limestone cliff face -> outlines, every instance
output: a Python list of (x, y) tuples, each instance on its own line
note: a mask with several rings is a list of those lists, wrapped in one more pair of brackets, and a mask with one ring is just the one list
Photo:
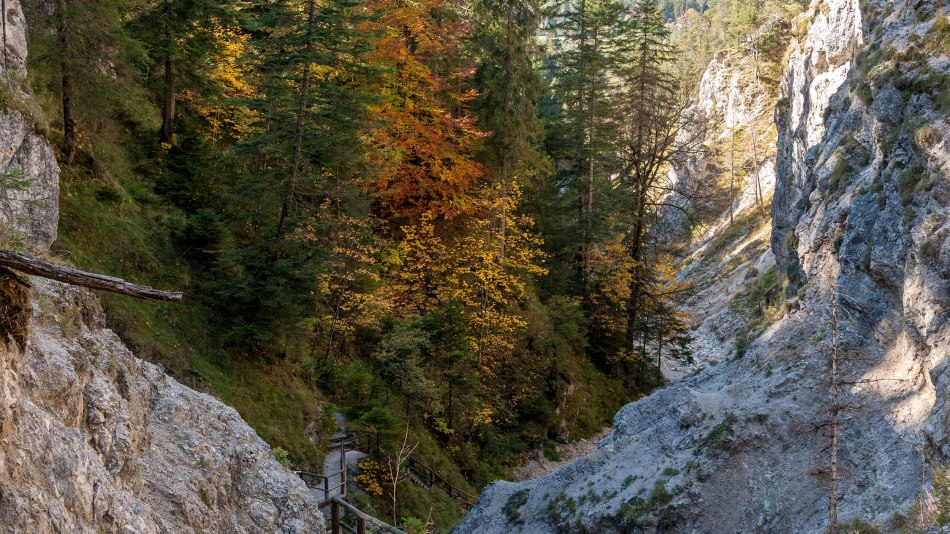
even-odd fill
[(945, 90), (950, 61), (933, 27), (936, 3), (823, 0), (810, 5), (808, 37), (793, 44), (776, 111), (778, 134), (771, 247), (781, 271), (792, 280), (789, 311), (756, 339), (744, 357), (713, 366), (623, 408), (615, 417), (615, 429), (591, 455), (535, 481), (518, 484), (500, 482), (488, 487), (458, 532), (823, 532), (828, 526), (830, 316), (835, 301), (845, 406), (841, 421), (839, 520), (862, 518), (879, 524), (884, 532), (897, 530), (887, 522), (895, 511), (906, 513), (931, 475), (927, 463), (945, 465), (950, 458), (950, 416), (946, 390), (950, 383), (950, 325), (948, 319), (950, 264), (950, 143), (946, 109), (934, 103), (936, 93)]
[[(775, 127), (770, 119), (776, 100), (773, 90), (753, 78), (753, 66), (747, 56), (721, 53), (707, 66), (690, 113), (701, 120), (703, 149), (675, 165), (672, 174), (679, 188), (685, 190), (702, 189), (699, 195), (708, 214), (702, 222), (704, 231), (690, 247), (685, 264), (680, 271), (680, 278), (691, 283), (694, 289), (684, 307), (692, 314), (692, 351), (696, 360), (692, 366), (680, 362), (664, 362), (663, 373), (669, 379), (680, 379), (684, 374), (731, 356), (736, 337), (742, 334), (742, 319), (723, 303), (742, 290), (750, 279), (767, 272), (775, 264), (769, 243), (771, 220), (768, 208), (775, 188)], [(681, 231), (690, 229), (681, 212), (669, 209), (664, 215), (666, 225)], [(716, 184), (720, 191), (709, 199), (709, 184)], [(751, 150), (754, 133), (756, 150)]]
[[(324, 521), (316, 502), (300, 479), (276, 461), (271, 450), (232, 408), (178, 383), (157, 366), (136, 358), (109, 329), (93, 295), (75, 288), (36, 279), (32, 294), (24, 289), (18, 298), (29, 321), (26, 336), (18, 343), (14, 334), (0, 351), (0, 532), (234, 532), (323, 533)], [(11, 317), (11, 282), (3, 279), (4, 319)]]
[(37, 130), (37, 125), (22, 104), (30, 99), (25, 85), (27, 48), (26, 43), (26, 23), (19, 0), (7, 0), (3, 28), (6, 47), (0, 66), (0, 89), (9, 107), (0, 112), (0, 176), (28, 181), (26, 187), (0, 188), (0, 223), (7, 225), (24, 237), (28, 245), (41, 249), (47, 248), (57, 237), (59, 189), (59, 167), (49, 142)]

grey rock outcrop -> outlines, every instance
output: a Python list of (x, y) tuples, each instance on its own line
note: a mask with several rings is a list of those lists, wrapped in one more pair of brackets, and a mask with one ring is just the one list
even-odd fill
[(28, 110), (29, 95), (25, 85), (27, 49), (26, 42), (26, 24), (19, 0), (7, 0), (3, 28), (6, 46), (0, 66), (0, 88), (8, 107), (0, 113), (0, 223), (5, 233), (12, 231), (21, 235), (31, 247), (46, 249), (57, 237), (59, 194), (59, 169), (54, 152), (45, 137), (37, 131), (37, 125)]
[[(697, 95), (689, 113), (700, 119), (703, 149), (674, 164), (673, 174), (679, 190), (700, 190), (698, 205), (690, 208), (711, 213), (703, 222), (704, 231), (686, 253), (687, 260), (679, 273), (679, 278), (690, 283), (693, 289), (684, 307), (692, 316), (692, 344), (693, 364), (665, 360), (662, 370), (667, 379), (677, 379), (704, 366), (722, 361), (730, 356), (744, 321), (730, 308), (722, 305), (742, 290), (748, 280), (765, 273), (775, 264), (769, 243), (771, 220), (766, 209), (775, 189), (775, 149), (764, 141), (775, 136), (775, 127), (770, 119), (776, 100), (774, 93), (753, 79), (753, 66), (746, 58), (720, 53), (711, 62), (701, 78)], [(667, 225), (690, 233), (696, 226), (687, 222), (680, 210), (666, 210), (663, 219)], [(756, 136), (756, 151), (748, 150), (753, 132)], [(715, 187), (721, 188), (721, 199), (708, 193)], [(733, 183), (729, 184), (730, 160), (734, 168)], [(741, 227), (747, 231), (733, 231)]]
[(104, 317), (91, 293), (51, 282), (34, 280), (36, 297), (30, 301), (30, 318), (25, 351), (12, 341), (0, 353), (0, 532), (248, 532), (312, 533), (324, 531), (324, 521), (313, 496), (301, 480), (276, 461), (270, 448), (245, 424), (235, 410), (209, 396), (182, 386), (157, 366), (134, 357), (113, 332), (104, 327)]
[(950, 140), (946, 113), (933, 103), (924, 83), (905, 83), (927, 70), (945, 75), (950, 68), (946, 51), (931, 47), (922, 62), (913, 50), (932, 42), (935, 3), (823, 0), (809, 7), (810, 28), (803, 42), (793, 44), (776, 112), (779, 129), (771, 246), (781, 270), (795, 279), (796, 305), (756, 339), (744, 357), (709, 368), (623, 408), (615, 417), (615, 429), (590, 455), (540, 479), (519, 484), (500, 482), (488, 487), (456, 532), (825, 532), (828, 526), (830, 316), (836, 301), (845, 405), (840, 426), (839, 518), (843, 523), (859, 518), (879, 524), (883, 531), (897, 531), (889, 522), (894, 512), (908, 512), (930, 476), (928, 464), (945, 465), (950, 461), (950, 417), (945, 390), (950, 381), (950, 286)]

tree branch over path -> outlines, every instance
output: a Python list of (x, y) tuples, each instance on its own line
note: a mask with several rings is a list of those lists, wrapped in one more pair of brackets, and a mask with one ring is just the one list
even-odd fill
[(50, 279), (69, 284), (107, 291), (146, 300), (179, 302), (184, 294), (180, 292), (169, 292), (131, 283), (121, 279), (101, 274), (93, 273), (58, 265), (23, 254), (7, 250), (0, 250), (0, 266), (7, 267), (23, 273)]

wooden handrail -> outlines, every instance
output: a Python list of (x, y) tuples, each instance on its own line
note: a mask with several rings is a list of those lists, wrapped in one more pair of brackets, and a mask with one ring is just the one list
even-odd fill
[[(368, 523), (385, 532), (392, 534), (406, 534), (405, 532), (391, 525), (365, 513), (338, 497), (334, 497), (330, 499), (331, 514), (331, 534), (340, 534), (341, 529), (362, 534), (365, 532), (365, 524)], [(343, 523), (343, 512), (346, 511), (353, 515), (357, 520), (356, 529)]]
[[(380, 447), (378, 434), (369, 432), (348, 434), (334, 439), (331, 448), (341, 447), (341, 469), (328, 474), (324, 474), (303, 470), (294, 471), (308, 486), (323, 490), (325, 500), (319, 505), (323, 508), (339, 496), (330, 497), (330, 492), (342, 488), (342, 495), (346, 495), (346, 469), (344, 464), (347, 445), (352, 445), (354, 449), (362, 452), (379, 461), (383, 455)], [(467, 510), (471, 510), (477, 502), (477, 497), (456, 486), (440, 475), (436, 471), (415, 459), (410, 457), (406, 464), (407, 471), (415, 475), (419, 480), (419, 484), (428, 487), (436, 486), (445, 491), (447, 495)], [(329, 487), (329, 478), (340, 475), (343, 481), (333, 487)]]
[(459, 488), (438, 474), (433, 470), (424, 464), (410, 457), (407, 462), (407, 467), (411, 470), (416, 472), (417, 476), (424, 479), (428, 486), (436, 485), (445, 491), (453, 499), (470, 508), (474, 506), (477, 500), (475, 496)]

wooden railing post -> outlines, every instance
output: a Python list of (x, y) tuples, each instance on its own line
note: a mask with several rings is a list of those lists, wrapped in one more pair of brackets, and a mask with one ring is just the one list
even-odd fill
[(346, 495), (347, 485), (346, 487), (347, 480), (346, 465), (345, 461), (346, 447), (346, 442), (344, 441), (340, 446), (340, 451), (341, 491), (341, 495)]
[(340, 505), (335, 501), (331, 501), (331, 530), (332, 534), (340, 534), (340, 530), (341, 514)]
[(360, 517), (358, 518), (357, 519), (357, 534), (365, 534), (366, 530), (365, 523), (366, 523), (364, 518)]

